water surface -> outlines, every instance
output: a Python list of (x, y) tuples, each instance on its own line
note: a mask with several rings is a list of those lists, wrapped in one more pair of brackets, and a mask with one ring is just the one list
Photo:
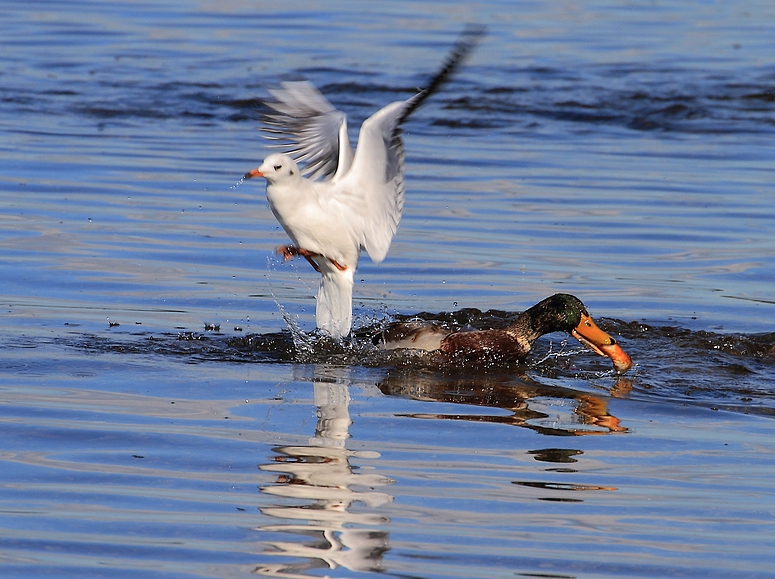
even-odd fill
[[(0, 561), (4, 577), (371, 577), (762, 577), (771, 575), (773, 538), (773, 415), (775, 411), (774, 240), (775, 10), (768, 2), (708, 3), (394, 2), (278, 5), (246, 2), (190, 3), (40, 3), (0, 8), (0, 325), (1, 408)], [(365, 255), (356, 278), (356, 329), (364, 337), (389, 320), (419, 314), (459, 325), (497, 326), (553, 292), (576, 293), (637, 362), (628, 376), (616, 377), (605, 362), (559, 334), (543, 338), (526, 364), (516, 369), (440, 372), (413, 359), (380, 357), (363, 339), (339, 348), (311, 337), (317, 279), (304, 262), (279, 263), (273, 249), (287, 240), (266, 206), (261, 183), (237, 181), (268, 152), (258, 129), (266, 89), (284, 78), (309, 78), (350, 118), (351, 131), (380, 106), (410, 96), (437, 67), (466, 21), (487, 23), (489, 35), (459, 74), (406, 124), (407, 196), (403, 220), (385, 262), (374, 266)]]

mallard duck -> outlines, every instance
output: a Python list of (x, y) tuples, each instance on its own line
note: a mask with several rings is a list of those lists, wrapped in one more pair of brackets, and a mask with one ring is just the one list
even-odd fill
[[(444, 83), (476, 45), (483, 32), (482, 27), (471, 27), (463, 34), (441, 69), (425, 88), (407, 100), (389, 104), (364, 121), (360, 130), (357, 149), (354, 153), (349, 141), (345, 114), (337, 109), (309, 82), (282, 83), (282, 88), (271, 92), (276, 101), (266, 103), (273, 112), (267, 116), (268, 133), (287, 154), (270, 154), (261, 166), (245, 174), (244, 179), (263, 177), (268, 181), (266, 194), (271, 210), (294, 244), (279, 247), (277, 251), (286, 260), (302, 255), (322, 276), (316, 300), (316, 326), (325, 334), (338, 338), (346, 336), (351, 328), (354, 275), (363, 248), (376, 264), (385, 258), (401, 217), (404, 201), (404, 154), (399, 127), (421, 103)], [(312, 178), (303, 177), (296, 160), (306, 161), (305, 170)]]
[(522, 313), (513, 324), (504, 329), (450, 331), (435, 323), (422, 321), (399, 322), (390, 326), (372, 339), (374, 343), (385, 350), (403, 348), (436, 352), (449, 362), (485, 363), (514, 362), (524, 359), (530, 351), (534, 342), (541, 336), (553, 332), (562, 331), (570, 334), (593, 352), (611, 358), (616, 372), (625, 373), (632, 365), (631, 358), (624, 352), (615, 339), (597, 327), (581, 300), (571, 294), (556, 294), (543, 300)]

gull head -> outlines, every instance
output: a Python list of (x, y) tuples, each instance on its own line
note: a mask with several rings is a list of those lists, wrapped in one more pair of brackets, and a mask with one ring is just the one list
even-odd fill
[(281, 154), (271, 154), (265, 158), (260, 167), (250, 171), (244, 175), (244, 179), (249, 179), (255, 177), (263, 177), (271, 184), (285, 182), (300, 178), (300, 172), (296, 163), (291, 157)]

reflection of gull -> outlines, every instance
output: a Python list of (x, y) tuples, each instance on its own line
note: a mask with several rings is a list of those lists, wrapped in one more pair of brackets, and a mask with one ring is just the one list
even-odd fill
[[(401, 125), (423, 101), (441, 86), (475, 45), (482, 33), (481, 28), (470, 28), (463, 35), (440, 70), (425, 88), (407, 100), (389, 104), (367, 119), (361, 127), (356, 152), (352, 151), (347, 132), (346, 116), (335, 108), (312, 84), (299, 82), (285, 83), (281, 89), (271, 92), (276, 100), (267, 104), (274, 111), (269, 116), (269, 131), (282, 148), (295, 157), (278, 154), (269, 155), (260, 167), (247, 173), (244, 178), (263, 177), (268, 181), (266, 194), (272, 211), (294, 244), (277, 248), (286, 260), (301, 254), (322, 275), (316, 302), (316, 324), (323, 332), (339, 339), (351, 332), (353, 275), (364, 248), (375, 262), (381, 262), (386, 255), (401, 218), (404, 200), (404, 153), (400, 133)], [(307, 161), (305, 171), (328, 180), (316, 181), (302, 177), (297, 161)]]
[(282, 497), (315, 501), (313, 505), (279, 506), (263, 508), (262, 514), (296, 523), (260, 526), (261, 531), (294, 533), (306, 538), (315, 537), (312, 543), (274, 541), (270, 544), (277, 550), (266, 553), (305, 559), (305, 563), (267, 565), (257, 568), (254, 573), (268, 576), (305, 578), (312, 577), (305, 572), (321, 565), (332, 569), (340, 567), (355, 571), (378, 571), (382, 569), (382, 554), (389, 549), (388, 534), (380, 529), (387, 521), (384, 517), (370, 513), (351, 513), (348, 509), (356, 501), (373, 508), (392, 500), (392, 496), (376, 491), (364, 492), (352, 489), (353, 485), (372, 488), (391, 483), (390, 479), (377, 474), (353, 473), (350, 458), (376, 458), (377, 453), (349, 451), (346, 447), (350, 425), (348, 388), (347, 384), (314, 381), (315, 403), (318, 409), (318, 421), (315, 436), (311, 438), (309, 446), (292, 446), (278, 447), (274, 463), (259, 466), (260, 470), (281, 473), (276, 485), (261, 487), (261, 492)]

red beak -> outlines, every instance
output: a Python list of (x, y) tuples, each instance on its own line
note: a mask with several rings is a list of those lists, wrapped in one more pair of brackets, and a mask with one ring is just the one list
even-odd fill
[(250, 179), (256, 177), (263, 177), (263, 173), (262, 173), (257, 169), (253, 169), (245, 174), (242, 179)]

